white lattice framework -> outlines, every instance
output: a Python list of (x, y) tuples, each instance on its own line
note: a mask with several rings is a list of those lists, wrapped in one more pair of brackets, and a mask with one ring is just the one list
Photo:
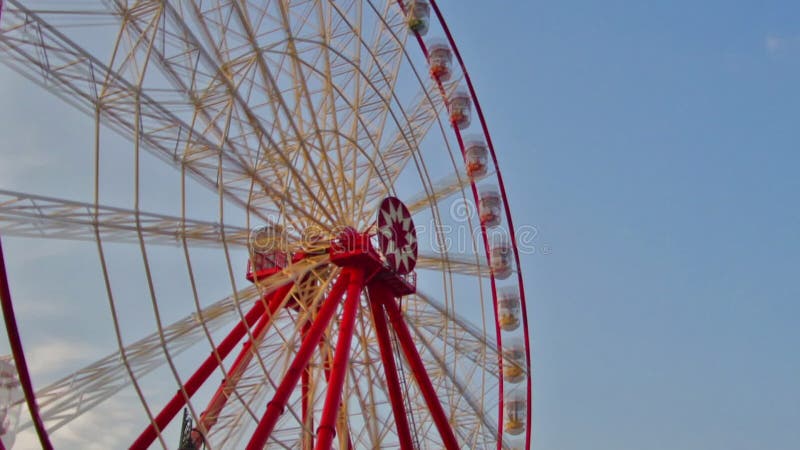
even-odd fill
[[(207, 435), (210, 448), (243, 448), (296, 355), (306, 329), (342, 274), (324, 250), (345, 226), (373, 231), (377, 204), (390, 194), (402, 199), (427, 234), (417, 261), (417, 293), (401, 299), (402, 313), (460, 446), (467, 448), (511, 448), (501, 438), (503, 380), (501, 343), (494, 335), (495, 286), (479, 224), (473, 217), (457, 218), (468, 231), (462, 247), (451, 249), (445, 233), (453, 203), (469, 203), (476, 185), (464, 174), (460, 134), (455, 140), (447, 120), (446, 98), (466, 79), (458, 65), (448, 82), (432, 79), (408, 25), (403, 1), (243, 0), (129, 0), (1, 0), (0, 62), (81, 112), (93, 129), (92, 148), (74, 149), (94, 155), (85, 175), (92, 196), (75, 200), (25, 192), (0, 184), (0, 234), (40, 244), (51, 239), (81, 242), (97, 254), (103, 290), (92, 294), (107, 298), (117, 351), (36, 390), (42, 419), (57, 443), (60, 431), (89, 411), (102, 411), (107, 400), (123, 392), (135, 392), (138, 427), (153, 424), (166, 399), (148, 388), (156, 377), (164, 390), (184, 395), (191, 417), (198, 423), (211, 393), (188, 394), (184, 386), (195, 367), (184, 359), (197, 350), (216, 364), (210, 385), (221, 382), (234, 362), (217, 351), (221, 336), (244, 319), (252, 307), (283, 291), (276, 314), (266, 317), (263, 333), (248, 325), (243, 340), (253, 343), (253, 360), (238, 376)], [(342, 402), (336, 422), (338, 448), (401, 448), (367, 292), (360, 295)], [(318, 351), (309, 361), (305, 397), (296, 389), (267, 442), (267, 448), (307, 448), (316, 430), (310, 418), (322, 414), (330, 363), (340, 330), (336, 319), (324, 332)], [(254, 285), (245, 285), (239, 269), (248, 256), (249, 229), (265, 224), (283, 227), (290, 252), (315, 250)], [(109, 262), (116, 253), (135, 256), (147, 280), (140, 308), (153, 311), (153, 330), (136, 341), (125, 339), (117, 272)], [(407, 414), (417, 448), (443, 448), (431, 411), (392, 333)], [(192, 293), (183, 318), (168, 324), (162, 320), (175, 301), (154, 270), (160, 247), (171, 247), (184, 257), (187, 274), (173, 281)], [(144, 176), (150, 156), (172, 171), (180, 192), (171, 214), (148, 211)], [(108, 202), (105, 160), (125, 156), (130, 196), (124, 204)], [(225, 269), (211, 281), (199, 274), (199, 248), (214, 253)], [(203, 195), (215, 220), (195, 219), (187, 205)], [(228, 286), (230, 295), (211, 303), (202, 287), (211, 282)], [(175, 426), (159, 431), (156, 445), (171, 449), (178, 436)], [(499, 175), (496, 167), (485, 176), (488, 181)], [(205, 188), (204, 194), (191, 194), (195, 186)]]

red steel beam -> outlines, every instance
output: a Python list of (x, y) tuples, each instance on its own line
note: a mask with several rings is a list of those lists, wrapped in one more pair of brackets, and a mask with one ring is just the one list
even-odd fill
[(268, 310), (266, 309), (252, 331), (252, 339), (246, 342), (226, 376), (201, 416), (200, 422), (203, 426), (197, 427), (207, 434), (216, 423), (220, 412), (227, 402), (231, 391), (235, 388), (254, 355), (254, 351), (251, 350), (254, 342), (260, 342), (267, 328), (272, 321), (274, 315), (293, 286), (289, 284), (280, 288), (273, 293)]
[[(320, 340), (319, 345), (319, 351), (323, 359), (323, 366), (325, 379), (328, 380), (330, 376), (331, 364), (329, 356), (324, 345), (324, 341)], [(303, 423), (306, 430), (314, 430), (313, 429), (314, 419), (313, 410), (311, 406), (313, 403), (313, 398), (309, 398), (309, 404), (304, 403), (304, 414), (309, 414), (308, 418), (304, 415)], [(304, 437), (304, 450), (313, 450), (315, 437), (313, 431)], [(305, 383), (306, 377), (308, 377), (310, 383), (311, 372), (310, 367), (306, 367), (303, 373), (303, 378), (300, 383)], [(352, 440), (348, 429), (347, 431), (346, 429), (348, 446), (348, 450), (353, 450)], [(303, 391), (303, 399), (307, 395), (306, 391)]]
[[(313, 422), (313, 411), (311, 407), (314, 399), (310, 397), (310, 368), (307, 366), (303, 371), (301, 381), (302, 420), (303, 426), (303, 438), (302, 450), (312, 450), (314, 443)], [(304, 325), (302, 332), (303, 340), (305, 338), (312, 322), (308, 321)]]
[[(231, 331), (211, 353), (192, 376), (185, 383), (182, 390), (178, 390), (171, 400), (169, 401), (158, 415), (139, 436), (130, 447), (131, 450), (140, 450), (148, 448), (158, 436), (157, 429), (162, 431), (185, 405), (189, 396), (193, 396), (218, 367), (221, 360), (225, 359), (246, 333), (247, 329), (253, 323), (264, 313), (266, 300), (257, 302), (245, 316)], [(268, 307), (272, 315), (281, 306), (283, 295), (279, 298), (269, 293), (269, 303)]]
[(329, 450), (336, 433), (335, 425), (340, 406), (343, 387), (350, 359), (350, 351), (356, 316), (360, 302), (361, 292), (363, 288), (363, 270), (359, 268), (353, 268), (350, 274), (347, 297), (340, 322), (337, 343), (330, 375), (328, 379), (327, 391), (317, 435), (317, 442), (314, 450)]
[(401, 450), (413, 450), (413, 444), (402, 392), (401, 392), (397, 368), (395, 362), (391, 341), (383, 307), (384, 303), (394, 301), (392, 294), (385, 286), (376, 283), (369, 286), (370, 307), (380, 352), (388, 387), (390, 399), (399, 438)]
[(269, 436), (277, 423), (291, 394), (298, 382), (303, 371), (307, 366), (321, 338), (337, 309), (341, 298), (347, 285), (349, 274), (346, 268), (340, 275), (319, 310), (318, 314), (296, 354), (290, 366), (276, 390), (272, 399), (268, 404), (265, 414), (259, 422), (247, 446), (247, 450), (262, 450)]
[[(322, 356), (323, 360), (324, 375), (326, 381), (330, 378), (331, 368), (332, 362), (329, 353), (324, 345), (324, 341), (321, 340), (319, 344), (319, 351)], [(352, 440), (350, 435), (349, 430), (345, 430), (348, 445), (347, 449), (352, 450), (353, 448)], [(309, 448), (309, 450), (313, 450), (313, 438), (311, 441), (312, 444)], [(313, 415), (311, 419), (312, 424), (313, 422)]]
[(403, 319), (399, 307), (393, 299), (385, 299), (384, 305), (401, 347), (419, 387), (436, 426), (447, 450), (458, 450), (459, 446), (455, 435), (429, 377), (422, 360), (416, 348), (409, 330)]
[[(43, 449), (53, 450), (47, 431), (41, 418), (24, 353), (20, 336), (14, 312), (2, 247), (2, 243), (0, 241), (0, 300), (9, 341), (21, 385), (31, 416), (36, 431)], [(0, 2), (0, 11), (2, 8), (2, 2)]]

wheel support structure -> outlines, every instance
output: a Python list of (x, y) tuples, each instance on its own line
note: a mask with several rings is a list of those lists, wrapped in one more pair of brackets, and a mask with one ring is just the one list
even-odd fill
[[(405, 408), (404, 395), (398, 375), (391, 336), (393, 329), (406, 360), (414, 376), (446, 449), (455, 450), (459, 448), (452, 426), (437, 395), (397, 303), (397, 297), (413, 293), (415, 288), (402, 277), (387, 269), (369, 242), (368, 236), (354, 234), (351, 230), (338, 244), (331, 247), (331, 261), (343, 269), (326, 298), (319, 307), (315, 320), (303, 326), (302, 343), (278, 386), (246, 448), (250, 450), (263, 449), (276, 426), (297, 383), (302, 379), (301, 396), (304, 430), (313, 422), (313, 412), (309, 404), (310, 386), (309, 364), (316, 347), (321, 353), (328, 354), (321, 346), (323, 335), (332, 321), (346, 289), (347, 295), (340, 316), (335, 350), (332, 360), (323, 356), (325, 376), (327, 380), (326, 395), (316, 436), (304, 436), (303, 449), (330, 450), (336, 436), (337, 420), (340, 416), (345, 381), (350, 362), (350, 349), (363, 290), (367, 290), (371, 315), (377, 338), (392, 409), (402, 450), (413, 450), (414, 443)], [(341, 441), (349, 449), (353, 448), (347, 425), (340, 425), (347, 434)]]
[[(445, 448), (451, 450), (459, 449), (455, 433), (432, 383), (396, 299), (413, 292), (416, 288), (403, 277), (387, 269), (369, 242), (368, 235), (351, 235), (347, 244), (331, 250), (331, 261), (342, 268), (326, 297), (318, 304), (315, 317), (302, 324), (299, 347), (276, 389), (247, 445), (247, 450), (261, 450), (268, 444), (268, 440), (278, 423), (292, 394), (300, 382), (304, 436), (302, 448), (306, 450), (330, 450), (336, 438), (337, 428), (342, 434), (340, 441), (348, 450), (353, 448), (349, 426), (341, 421), (344, 387), (350, 365), (351, 347), (363, 292), (368, 291), (368, 306), (377, 340), (401, 450), (413, 450), (415, 441), (405, 405), (405, 395), (399, 377), (394, 345), (399, 347), (414, 377)], [(266, 296), (252, 307), (167, 404), (130, 448), (146, 449), (217, 368), (249, 330), (250, 339), (246, 342), (201, 416), (198, 425), (198, 431), (207, 434), (214, 426), (229, 397), (249, 365), (273, 318), (283, 308), (289, 308), (286, 298), (294, 285), (287, 283)], [(311, 361), (316, 351), (323, 354), (324, 375), (327, 381), (325, 398), (316, 434), (312, 432), (314, 424)], [(347, 293), (339, 316), (335, 347), (332, 359), (326, 349), (324, 337)], [(397, 339), (393, 343), (392, 332)]]
[(384, 298), (383, 305), (396, 334), (399, 343), (421, 392), (439, 433), (447, 450), (458, 450), (459, 446), (455, 435), (425, 368), (424, 364), (414, 344), (411, 333), (402, 316), (401, 311), (394, 298)]
[(220, 412), (227, 402), (230, 392), (234, 390), (257, 350), (252, 349), (254, 345), (257, 347), (261, 341), (276, 312), (284, 302), (286, 296), (291, 289), (292, 283), (276, 290), (271, 296), (268, 309), (263, 312), (261, 317), (251, 333), (252, 337), (243, 347), (222, 383), (212, 398), (201, 416), (199, 429), (205, 433), (209, 432), (216, 423)]
[(385, 302), (394, 300), (391, 294), (384, 286), (377, 284), (369, 285), (370, 306), (378, 343), (387, 383), (392, 409), (399, 438), (401, 450), (413, 450), (413, 442), (404, 404), (403, 395), (400, 386), (391, 340), (383, 306)]
[(309, 362), (336, 310), (351, 274), (345, 269), (334, 284), (328, 296), (320, 307), (318, 314), (308, 331), (294, 359), (281, 382), (278, 386), (272, 400), (268, 403), (266, 412), (259, 422), (246, 448), (248, 450), (261, 450), (278, 421), (285, 408), (287, 402), (298, 381)]
[(355, 268), (350, 271), (347, 297), (340, 322), (338, 340), (328, 381), (327, 393), (317, 434), (317, 442), (314, 450), (328, 450), (331, 446), (336, 433), (336, 421), (341, 403), (341, 396), (350, 358), (350, 350), (357, 311), (360, 304), (361, 292), (363, 288), (363, 270)]
[(210, 354), (193, 374), (171, 399), (156, 417), (139, 436), (130, 447), (131, 450), (142, 450), (148, 448), (155, 440), (159, 432), (164, 429), (186, 404), (187, 400), (193, 396), (219, 366), (221, 361), (225, 359), (247, 332), (247, 329), (267, 311), (270, 317), (276, 313), (292, 285), (288, 284), (281, 287), (267, 295), (267, 299), (255, 302), (254, 306), (245, 314), (244, 319), (239, 322)]

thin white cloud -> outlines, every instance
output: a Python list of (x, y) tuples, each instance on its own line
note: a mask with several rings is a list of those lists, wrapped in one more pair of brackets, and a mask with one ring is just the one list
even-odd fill
[[(52, 319), (62, 317), (68, 312), (65, 307), (64, 302), (58, 301), (52, 299), (38, 298), (34, 300), (30, 300), (20, 295), (15, 296), (14, 308), (17, 314), (21, 316), (36, 317), (40, 319)], [(17, 297), (21, 301), (16, 301)]]
[[(130, 444), (131, 439), (142, 425), (142, 411), (140, 402), (132, 389), (125, 389), (97, 405), (92, 409), (82, 411), (80, 415), (63, 427), (49, 434), (55, 448), (70, 450), (99, 450), (125, 448)], [(96, 358), (99, 349), (88, 344), (65, 341), (49, 341), (45, 343), (32, 346), (30, 351), (25, 352), (28, 356), (28, 363), (34, 379), (40, 379), (42, 374), (64, 374)], [(33, 427), (29, 426), (17, 434), (13, 449), (40, 448), (39, 440)], [(27, 408), (22, 408), (20, 422), (30, 424), (31, 420)]]
[(800, 52), (800, 35), (784, 35), (768, 34), (764, 40), (764, 47), (767, 54), (771, 56), (775, 56), (786, 53), (793, 52)]
[(52, 340), (44, 343), (32, 346), (30, 350), (26, 351), (26, 356), (28, 365), (31, 372), (34, 377), (42, 374), (63, 373), (67, 372), (70, 368), (76, 368), (80, 367), (80, 363), (86, 363), (99, 354), (98, 349), (86, 343), (57, 340)]
[(783, 39), (775, 36), (767, 36), (765, 39), (765, 48), (767, 52), (771, 54), (779, 51), (783, 43)]
[(57, 194), (62, 188), (56, 189), (49, 186), (57, 185), (71, 173), (81, 169), (82, 160), (80, 156), (91, 150), (88, 144), (91, 137), (86, 132), (92, 125), (79, 114), (75, 113), (71, 107), (56, 98), (49, 92), (0, 65), (0, 96), (5, 107), (0, 109), (0, 188), (12, 190)]
[[(138, 406), (138, 401), (132, 393), (126, 392), (106, 400), (101, 407), (87, 411), (64, 427), (51, 434), (51, 440), (57, 448), (69, 450), (101, 450), (126, 448), (130, 443), (131, 437), (137, 431), (136, 427), (141, 425), (141, 419)], [(40, 444), (33, 427), (29, 427), (17, 435), (13, 449), (20, 449), (39, 448)], [(30, 420), (29, 415), (25, 413), (25, 419)]]

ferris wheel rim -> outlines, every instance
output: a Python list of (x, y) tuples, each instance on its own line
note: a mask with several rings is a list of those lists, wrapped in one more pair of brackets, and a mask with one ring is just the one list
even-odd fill
[[(515, 252), (515, 256), (517, 259), (518, 276), (520, 277), (520, 295), (523, 296), (521, 280), (521, 272), (519, 268), (519, 258), (516, 251), (516, 245), (514, 245)], [(504, 206), (506, 210), (506, 213), (509, 219), (509, 224), (510, 222), (510, 211), (507, 202), (504, 202)], [(496, 288), (492, 285), (493, 296), (496, 301)], [(502, 420), (502, 407), (501, 405), (500, 411), (501, 409), (501, 413), (499, 415), (501, 422)], [(466, 69), (463, 69), (465, 77), (467, 76)], [(527, 330), (526, 332), (526, 348), (527, 346)], [(502, 405), (502, 394), (500, 400), (501, 404)], [(2, 8), (2, 2), (0, 2), (0, 8)], [(529, 378), (529, 383), (530, 381), (530, 373), (528, 374)], [(493, 305), (496, 311), (497, 306)], [(462, 150), (463, 152), (463, 144), (461, 144)], [(497, 171), (499, 178), (499, 168)], [(502, 427), (499, 427), (499, 430), (502, 430)], [(475, 99), (476, 104), (477, 106), (477, 99)], [(496, 164), (496, 157), (495, 159), (495, 166)], [(502, 371), (500, 375), (502, 378)], [(530, 418), (530, 414), (528, 414), (529, 419)], [(438, 8), (436, 8), (436, 9), (438, 13)], [(489, 244), (485, 242), (487, 246)], [(530, 430), (530, 427), (528, 427), (528, 430)], [(513, 238), (513, 233), (512, 235), (512, 240)], [(524, 307), (524, 302), (523, 304), (523, 309)], [(488, 141), (488, 137), (487, 135), (487, 139)], [(241, 316), (241, 312), (240, 310), (240, 314)], [(485, 237), (484, 240), (485, 241)]]
[[(530, 338), (524, 289), (524, 283), (519, 255), (508, 198), (489, 129), (474, 86), (454, 38), (435, 0), (428, 0), (445, 34), (447, 42), (454, 54), (462, 71), (471, 98), (474, 104), (486, 143), (493, 162), (502, 200), (502, 204), (510, 231), (509, 235), (516, 265), (517, 287), (519, 293), (522, 319), (523, 339), (528, 370), (526, 384), (527, 408), (525, 434), (525, 447), (530, 449), (532, 436), (532, 402), (533, 398), (532, 385)], [(498, 297), (494, 274), (490, 273), (495, 319), (496, 334), (498, 345), (502, 347), (502, 334), (497, 315), (498, 307), (497, 303)], [(497, 446), (498, 450), (502, 448), (503, 388), (502, 380), (501, 382), (499, 410), (500, 409), (498, 429), (499, 435)], [(465, 151), (465, 147), (459, 127), (452, 127), (457, 136), (462, 155)], [(415, 33), (419, 44), (426, 57), (428, 53), (426, 44), (419, 33)], [(484, 228), (482, 234), (488, 260), (489, 256), (489, 242)], [(477, 205), (478, 198), (476, 183), (472, 182), (473, 195)], [(499, 366), (501, 381), (503, 376), (501, 358)], [(396, 0), (403, 7), (403, 0)]]

